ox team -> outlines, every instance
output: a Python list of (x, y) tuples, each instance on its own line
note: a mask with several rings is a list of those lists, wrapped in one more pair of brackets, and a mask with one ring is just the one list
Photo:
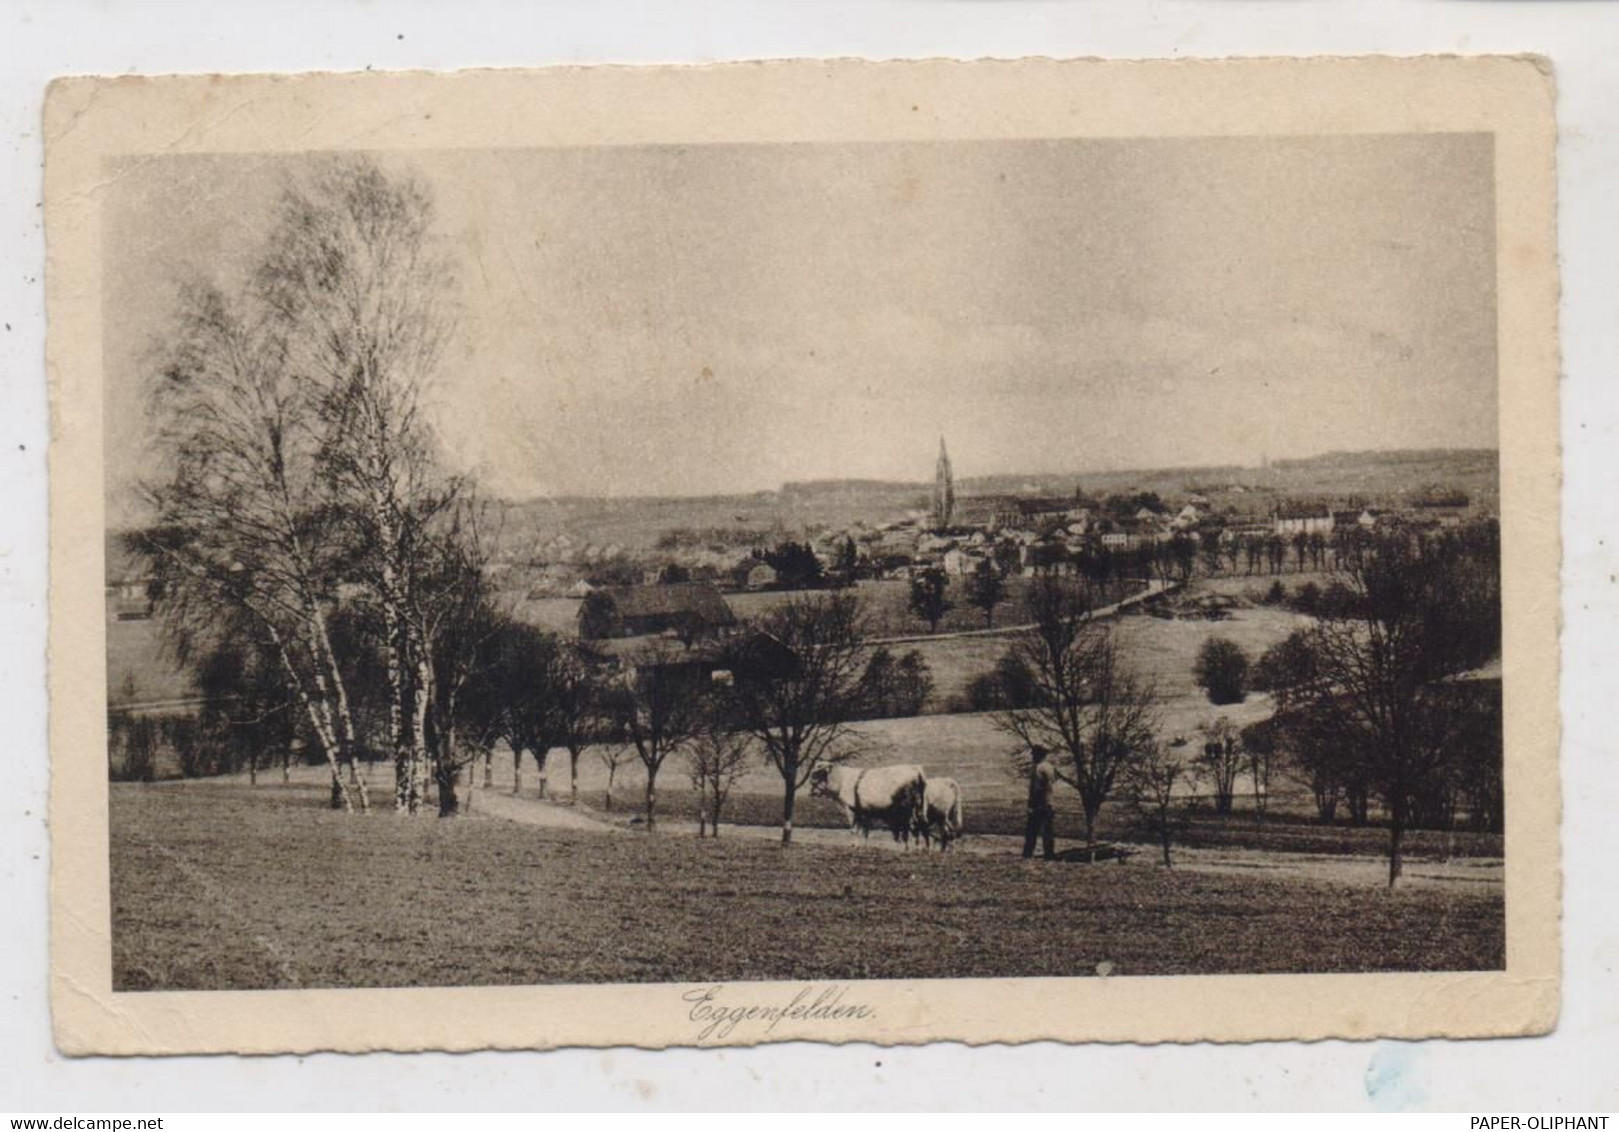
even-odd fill
[(870, 768), (842, 767), (817, 768), (810, 778), (811, 795), (829, 797), (839, 805), (851, 830), (868, 836), (876, 828), (887, 828), (896, 841), (909, 845), (913, 839), (926, 848), (936, 839), (942, 850), (948, 850), (952, 841), (961, 835), (963, 820), (962, 793), (956, 780), (942, 777), (929, 780), (919, 764), (901, 764)]

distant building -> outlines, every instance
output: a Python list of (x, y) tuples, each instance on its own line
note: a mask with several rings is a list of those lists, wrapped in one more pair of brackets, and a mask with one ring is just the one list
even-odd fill
[(947, 574), (961, 576), (972, 573), (980, 564), (990, 560), (984, 554), (957, 548), (944, 553), (942, 565)]
[(750, 569), (747, 575), (746, 588), (754, 591), (771, 589), (779, 583), (779, 575), (776, 569), (768, 564), (762, 562)]
[(578, 614), (580, 638), (587, 640), (648, 635), (672, 632), (701, 636), (715, 635), (735, 625), (735, 617), (720, 591), (708, 581), (647, 586), (605, 586), (595, 591), (582, 604)]
[(943, 437), (941, 435), (930, 512), (930, 519), (934, 530), (944, 530), (950, 526), (955, 508), (955, 499), (952, 468)]
[(1042, 540), (1023, 547), (1021, 557), (1022, 570), (1025, 575), (1032, 575), (1056, 572), (1069, 563), (1069, 550), (1063, 543), (1052, 540)]
[(1036, 528), (1062, 524), (1079, 513), (1079, 517), (1088, 518), (1088, 510), (1072, 508), (1072, 500), (1068, 498), (996, 496), (992, 497), (979, 497), (973, 500), (981, 514), (987, 511), (987, 518), (980, 523), (992, 532)]
[(144, 555), (130, 551), (119, 536), (109, 536), (105, 545), (106, 610), (108, 619), (117, 621), (147, 620), (152, 617), (156, 606), (157, 586), (153, 570)]
[(1290, 537), (1301, 533), (1330, 535), (1334, 529), (1334, 517), (1331, 511), (1324, 507), (1294, 507), (1280, 509), (1274, 513), (1274, 533), (1279, 536)]

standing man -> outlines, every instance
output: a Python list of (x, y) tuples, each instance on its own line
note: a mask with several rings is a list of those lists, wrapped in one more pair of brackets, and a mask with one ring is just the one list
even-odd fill
[(1027, 816), (1023, 857), (1027, 859), (1032, 857), (1037, 837), (1043, 841), (1043, 857), (1047, 860), (1055, 860), (1054, 843), (1054, 816), (1051, 799), (1055, 776), (1054, 769), (1048, 760), (1048, 751), (1042, 746), (1034, 745), (1030, 747), (1031, 761)]

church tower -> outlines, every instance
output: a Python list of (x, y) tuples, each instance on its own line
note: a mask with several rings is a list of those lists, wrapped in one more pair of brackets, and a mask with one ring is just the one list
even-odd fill
[(943, 437), (941, 436), (935, 479), (931, 502), (931, 516), (933, 525), (936, 530), (944, 530), (950, 526), (955, 504), (952, 468)]

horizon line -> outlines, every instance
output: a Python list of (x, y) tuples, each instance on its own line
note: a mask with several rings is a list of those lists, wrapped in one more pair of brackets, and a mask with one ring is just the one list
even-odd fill
[[(1420, 453), (1450, 454), (1485, 453), (1499, 456), (1499, 444), (1487, 446), (1475, 445), (1353, 449), (1332, 449), (1305, 456), (1270, 457), (1267, 465), (1227, 463), (1217, 464), (1185, 464), (1105, 469), (994, 472), (955, 477), (956, 485), (993, 479), (1147, 475), (1183, 472), (1266, 471), (1281, 465), (1348, 456), (1389, 456)], [(782, 481), (774, 487), (732, 492), (591, 494), (575, 492), (562, 492), (521, 496), (492, 495), (493, 500), (518, 505), (572, 500), (651, 501), (713, 499), (742, 499), (779, 494), (793, 487), (847, 483), (928, 490), (933, 479), (901, 480), (862, 476), (834, 477)]]

